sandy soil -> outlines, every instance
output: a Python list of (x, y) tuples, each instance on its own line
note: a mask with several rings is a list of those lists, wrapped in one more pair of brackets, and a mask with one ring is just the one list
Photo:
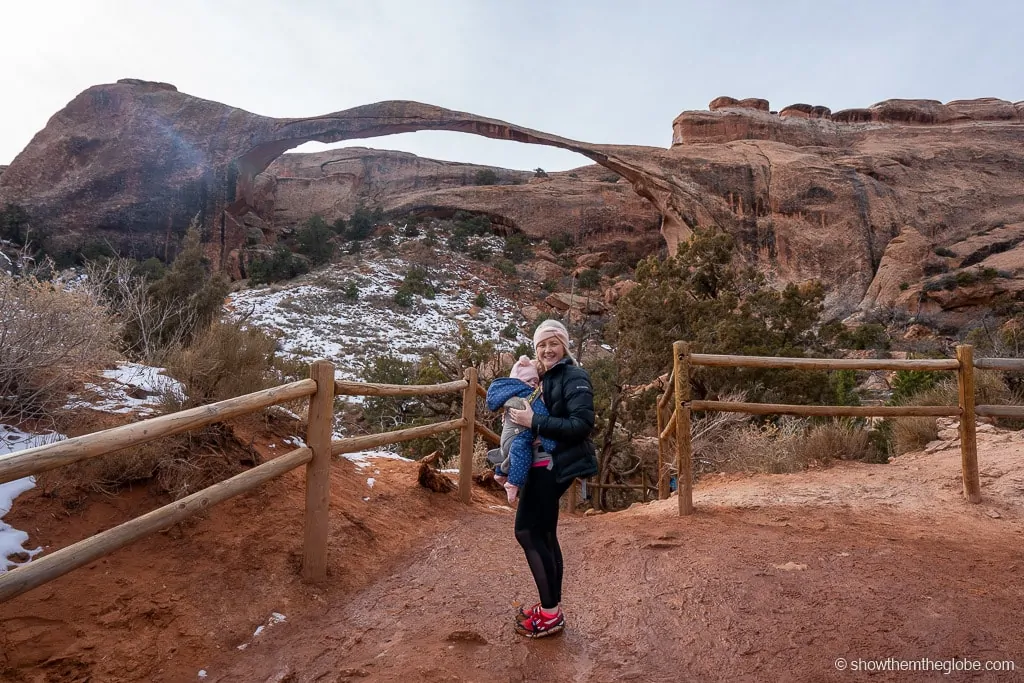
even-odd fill
[[(1024, 670), (1024, 556), (1024, 434), (982, 430), (979, 441), (984, 503), (970, 506), (960, 496), (959, 451), (946, 429), (928, 450), (876, 466), (851, 463), (794, 475), (713, 478), (696, 488), (697, 515), (679, 519), (675, 498), (616, 513), (565, 519), (560, 534), (566, 559), (565, 608), (569, 626), (564, 636), (525, 642), (510, 627), (516, 604), (535, 600), (529, 573), (511, 534), (512, 512), (479, 490), (471, 507), (416, 487), (414, 466), (382, 459), (363, 469), (341, 460), (334, 469), (330, 580), (323, 588), (306, 587), (296, 577), (301, 541), (301, 471), (211, 511), (207, 518), (170, 529), (0, 607), (0, 681), (196, 681), (202, 668), (208, 681), (490, 681), (865, 680), (867, 675), (835, 670), (836, 658), (1014, 660), (1017, 673), (954, 674), (957, 680), (1018, 680)], [(57, 504), (37, 494), (19, 500), (14, 510), (35, 542), (58, 547), (154, 506), (145, 490), (118, 497), (94, 499), (71, 516), (56, 514)], [(876, 673), (870, 680), (952, 680), (938, 671), (932, 674)], [(266, 626), (275, 611), (287, 620)]]

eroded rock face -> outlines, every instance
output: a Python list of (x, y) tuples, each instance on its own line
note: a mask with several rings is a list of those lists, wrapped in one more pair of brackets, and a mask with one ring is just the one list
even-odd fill
[[(293, 225), (317, 213), (329, 221), (350, 215), (360, 203), (397, 215), (412, 212), (447, 214), (460, 210), (485, 213), (496, 223), (538, 239), (564, 232), (580, 238), (600, 241), (604, 236), (621, 232), (657, 232), (661, 218), (651, 203), (638, 196), (627, 183), (608, 182), (619, 177), (596, 165), (565, 172), (551, 172), (544, 178), (534, 178), (534, 173), (427, 159), (408, 153), (352, 147), (311, 154), (283, 154), (254, 179), (252, 203), (259, 217), (269, 225)], [(477, 185), (477, 172), (492, 171), (497, 178), (497, 185)]]
[[(583, 235), (612, 229), (660, 216), (662, 234), (671, 251), (695, 230), (719, 228), (736, 236), (740, 256), (784, 282), (824, 281), (830, 314), (852, 313), (869, 291), (890, 241), (908, 225), (938, 248), (999, 226), (1024, 221), (1024, 131), (1021, 102), (1012, 105), (1018, 119), (1008, 119), (1007, 103), (995, 99), (944, 104), (927, 100), (888, 100), (866, 109), (837, 112), (829, 120), (820, 104), (788, 108), (805, 116), (771, 114), (766, 101), (718, 99), (714, 111), (685, 112), (675, 119), (671, 149), (585, 143), (470, 114), (412, 102), (382, 102), (311, 118), (273, 119), (192, 97), (163, 84), (126, 81), (89, 88), (58, 113), (0, 177), (0, 203), (11, 200), (27, 207), (36, 228), (79, 240), (84, 233), (135, 246), (139, 255), (167, 253), (194, 215), (202, 222), (210, 256), (224, 268), (235, 271), (246, 234), (321, 212), (327, 217), (344, 214), (359, 199), (377, 197), (392, 212), (434, 207), (481, 210), (508, 226), (539, 237), (558, 226), (579, 226)], [(524, 185), (478, 186), (459, 184), (474, 167), (371, 151), (279, 156), (308, 139), (329, 142), (426, 129), (456, 131), (572, 150), (602, 165), (530, 180)], [(606, 182), (610, 170), (627, 182)], [(890, 296), (879, 288), (874, 301)], [(645, 214), (644, 199), (654, 208)]]

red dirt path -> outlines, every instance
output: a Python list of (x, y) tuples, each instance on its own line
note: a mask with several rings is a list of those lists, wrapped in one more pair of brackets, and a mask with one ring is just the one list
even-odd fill
[[(208, 517), (152, 537), (0, 607), (0, 681), (196, 681), (201, 668), (209, 681), (488, 681), (865, 680), (867, 675), (835, 670), (835, 658), (1014, 660), (1015, 674), (875, 674), (870, 680), (1019, 680), (1024, 669), (1024, 586), (1021, 582), (1024, 496), (1015, 487), (1024, 471), (1024, 441), (999, 433), (980, 445), (985, 504), (971, 507), (958, 498), (957, 452), (949, 448), (907, 456), (888, 466), (840, 465), (814, 473), (718, 479), (697, 488), (698, 515), (677, 518), (674, 499), (608, 515), (566, 519), (560, 531), (566, 562), (565, 608), (569, 624), (565, 635), (530, 643), (510, 630), (515, 600), (534, 600), (529, 573), (511, 534), (512, 514), (480, 490), (471, 508), (416, 487), (414, 466), (380, 459), (361, 471), (345, 460), (335, 467), (329, 584), (322, 588), (305, 587), (296, 577), (301, 542), (302, 476), (301, 471), (212, 510)], [(114, 499), (97, 499), (70, 517), (55, 515), (56, 504), (35, 493), (18, 499), (10, 521), (31, 533), (33, 542), (61, 546), (156, 505), (142, 491)], [(274, 611), (288, 618), (252, 637)]]

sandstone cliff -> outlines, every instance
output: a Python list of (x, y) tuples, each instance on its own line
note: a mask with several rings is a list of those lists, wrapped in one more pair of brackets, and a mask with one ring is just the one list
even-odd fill
[[(488, 214), (494, 223), (539, 239), (562, 232), (597, 241), (608, 236), (658, 231), (660, 217), (656, 210), (615, 174), (595, 165), (535, 178), (534, 173), (422, 158), (412, 154), (354, 147), (309, 154), (284, 154), (255, 178), (252, 207), (268, 228), (296, 223), (318, 213), (329, 221), (350, 215), (360, 203), (384, 209), (388, 214), (399, 215), (411, 212), (442, 214), (463, 210)], [(492, 171), (499, 181), (492, 185), (476, 185), (477, 172)]]
[[(661, 230), (670, 249), (693, 231), (716, 226), (737, 235), (744, 256), (786, 282), (817, 278), (826, 283), (832, 313), (856, 311), (876, 275), (889, 242), (906, 226), (915, 229), (934, 247), (947, 247), (1000, 226), (1024, 221), (1024, 128), (1021, 104), (992, 99), (943, 103), (923, 100), (889, 100), (868, 108), (833, 113), (822, 105), (795, 104), (774, 115), (766, 100), (718, 98), (707, 112), (685, 112), (673, 123), (673, 144), (669, 149), (583, 143), (491, 119), (412, 102), (384, 102), (311, 118), (274, 120), (180, 93), (170, 85), (129, 80), (89, 88), (55, 116), (0, 178), (0, 200), (26, 204), (40, 229), (99, 232), (121, 240), (148, 241), (156, 251), (179, 234), (193, 215), (200, 214), (213, 257), (230, 269), (245, 238), (247, 217), (300, 216), (302, 201), (339, 211), (360, 191), (335, 193), (329, 186), (349, 181), (380, 186), (384, 176), (332, 171), (331, 163), (288, 180), (267, 168), (286, 151), (309, 139), (329, 142), (426, 129), (457, 131), (573, 150), (618, 174), (661, 215)], [(551, 229), (550, 206), (563, 207), (572, 186), (566, 173), (546, 182), (496, 188), (444, 185), (417, 189), (415, 180), (388, 202), (394, 210), (428, 206), (474, 208), (502, 218), (507, 225), (539, 235)], [(594, 207), (631, 205), (618, 185), (581, 182), (580, 214)], [(1013, 273), (993, 285), (1016, 296)], [(532, 189), (533, 214), (521, 207), (520, 194)], [(285, 159), (278, 169), (306, 168), (307, 161)], [(355, 159), (339, 159), (338, 169), (360, 165)], [(942, 308), (959, 305), (955, 299), (935, 302)], [(920, 287), (919, 297), (930, 298), (934, 291)], [(612, 208), (610, 225), (623, 222)]]

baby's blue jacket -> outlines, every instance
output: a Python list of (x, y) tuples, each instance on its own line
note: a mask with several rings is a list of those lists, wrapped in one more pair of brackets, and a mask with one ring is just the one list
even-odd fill
[[(510, 461), (508, 477), (509, 483), (518, 486), (524, 485), (533, 462), (533, 433), (531, 429), (526, 429), (513, 439), (509, 454)], [(495, 379), (490, 385), (487, 391), (486, 403), (489, 410), (494, 411), (500, 410), (511, 397), (529, 398), (534, 389), (518, 378), (505, 377)], [(547, 409), (539, 395), (531, 404), (536, 415), (548, 415)], [(551, 453), (555, 447), (555, 441), (542, 436), (541, 443), (544, 452)]]

